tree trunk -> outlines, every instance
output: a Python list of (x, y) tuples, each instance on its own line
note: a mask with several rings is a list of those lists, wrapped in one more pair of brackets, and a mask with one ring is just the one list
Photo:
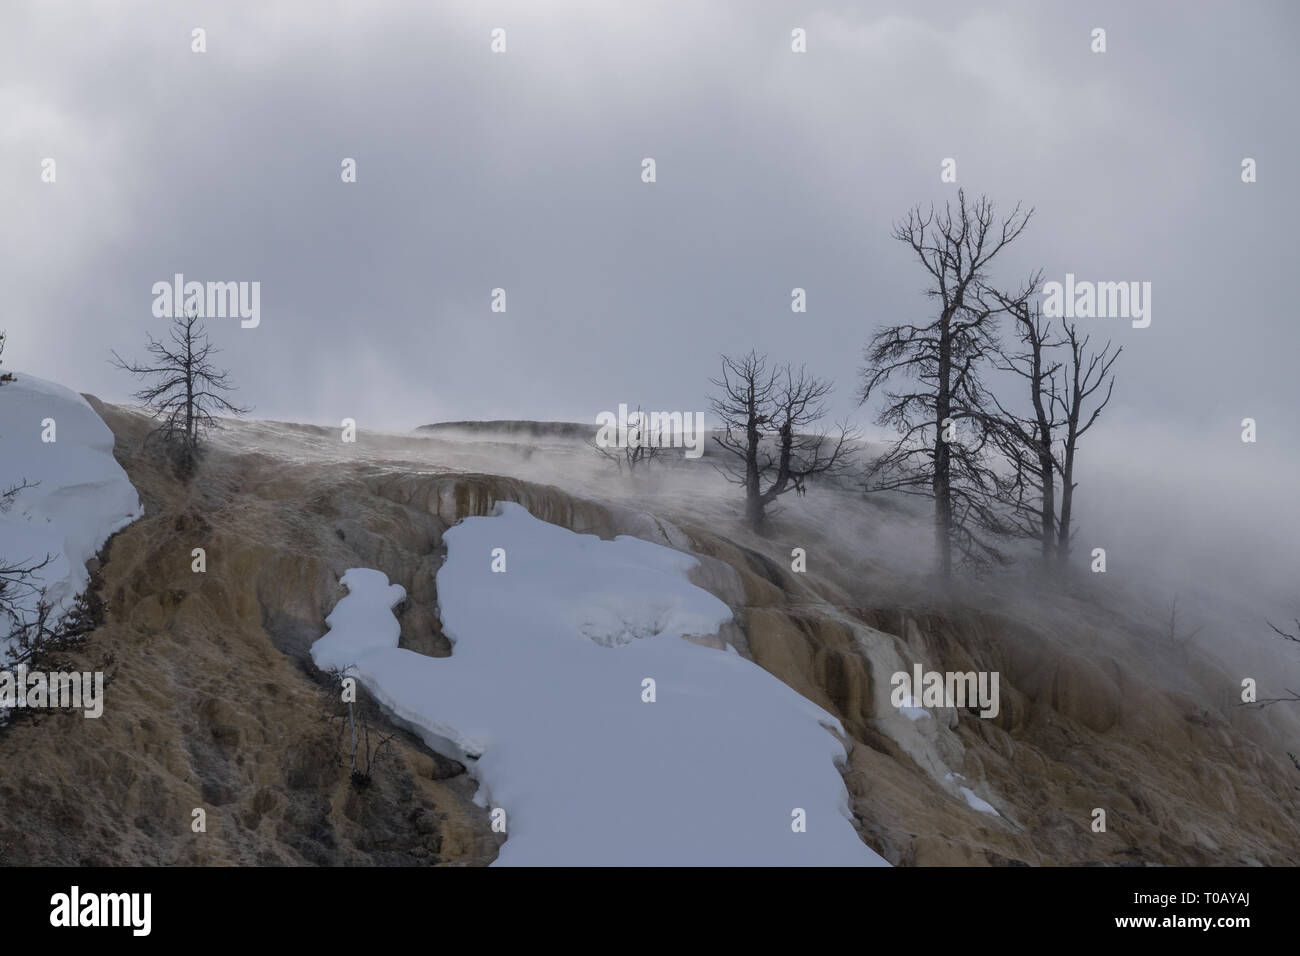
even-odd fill
[(755, 532), (759, 531), (763, 522), (764, 510), (757, 457), (760, 439), (758, 423), (757, 401), (754, 383), (750, 381), (748, 391), (749, 406), (746, 427), (746, 518), (750, 526)]
[(935, 502), (935, 535), (937, 564), (940, 575), (946, 580), (952, 576), (950, 466), (948, 443), (944, 438), (945, 422), (951, 417), (951, 353), (950, 316), (945, 315), (941, 325), (939, 352), (938, 389), (936, 400), (936, 434), (934, 452), (934, 466), (932, 486)]
[(183, 461), (187, 469), (191, 465), (196, 443), (194, 412), (194, 396), (193, 341), (192, 332), (194, 320), (192, 318), (186, 329), (185, 342), (186, 351), (185, 362), (186, 406), (185, 410), (186, 424), (185, 440), (183, 446)]
[(1062, 472), (1061, 510), (1057, 541), (1057, 561), (1064, 566), (1068, 561), (1071, 543), (1070, 538), (1073, 483), (1072, 479), (1073, 461), (1076, 440), (1075, 423), (1071, 422), (1065, 445)]
[(1055, 466), (1050, 452), (1042, 449), (1051, 447), (1045, 439), (1040, 438), (1039, 463), (1039, 480), (1041, 485), (1042, 497), (1040, 517), (1041, 556), (1044, 561), (1049, 560), (1054, 546), (1055, 516)]

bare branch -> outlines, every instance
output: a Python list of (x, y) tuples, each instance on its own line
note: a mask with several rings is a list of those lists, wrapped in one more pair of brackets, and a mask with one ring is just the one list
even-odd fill
[(133, 395), (160, 423), (149, 436), (149, 440), (161, 440), (175, 455), (177, 468), (187, 475), (196, 463), (201, 443), (206, 432), (221, 425), (215, 414), (242, 415), (252, 410), (236, 405), (225, 396), (235, 388), (229, 383), (227, 371), (216, 368), (209, 359), (220, 351), (211, 344), (197, 316), (197, 310), (175, 318), (169, 330), (171, 346), (149, 335), (146, 349), (149, 359), (141, 362), (128, 362), (114, 351), (112, 364), (142, 379), (152, 380)]

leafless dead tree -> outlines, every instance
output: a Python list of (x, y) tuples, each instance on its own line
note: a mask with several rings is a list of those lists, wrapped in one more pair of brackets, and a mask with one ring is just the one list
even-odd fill
[(211, 344), (195, 310), (174, 319), (170, 331), (171, 344), (150, 337), (147, 349), (150, 359), (141, 363), (129, 363), (113, 352), (114, 365), (152, 383), (133, 394), (134, 398), (145, 406), (160, 423), (150, 437), (157, 437), (175, 454), (178, 471), (187, 476), (195, 465), (202, 438), (209, 429), (220, 426), (215, 413), (244, 414), (252, 409), (236, 406), (224, 396), (235, 389), (228, 381), (228, 372), (215, 367), (210, 358), (219, 351)]
[[(979, 563), (1001, 556), (984, 532), (1003, 533), (1006, 529), (999, 502), (1004, 491), (999, 475), (990, 464), (989, 398), (981, 377), (997, 352), (997, 320), (1009, 306), (990, 284), (988, 268), (996, 256), (1023, 233), (1033, 213), (1018, 206), (997, 224), (993, 204), (985, 197), (969, 203), (961, 190), (955, 207), (948, 202), (942, 211), (914, 209), (894, 229), (894, 238), (908, 245), (929, 275), (926, 294), (936, 307), (932, 320), (923, 325), (900, 324), (877, 331), (865, 350), (860, 400), (863, 404), (882, 391), (885, 403), (876, 420), (898, 431), (898, 440), (871, 464), (866, 484), (869, 491), (891, 490), (933, 498), (935, 509), (935, 538), (939, 574), (951, 576), (955, 546), (966, 560)], [(884, 390), (900, 377), (915, 384), (903, 390)]]
[[(349, 776), (354, 788), (364, 789), (372, 782), (374, 773), (386, 757), (393, 756), (393, 742), (397, 737), (397, 733), (377, 734), (377, 742), (372, 746), (370, 734), (370, 708), (354, 700), (352, 695), (331, 695), (335, 703), (334, 711), (327, 719), (340, 721), (337, 743), (340, 750), (344, 749), (344, 733), (349, 733), (350, 742), (346, 747), (348, 755)], [(346, 680), (352, 679), (358, 687), (359, 683), (349, 672), (352, 667), (331, 669), (327, 672), (337, 688), (344, 688)], [(346, 711), (341, 710), (341, 703), (346, 703)]]
[[(23, 612), (18, 626), (10, 633), (2, 662), (8, 668), (26, 667), (29, 671), (48, 672), (68, 672), (82, 670), (88, 664), (103, 674), (104, 687), (110, 686), (116, 676), (116, 658), (110, 651), (95, 655), (87, 662), (88, 643), (91, 635), (103, 622), (103, 604), (97, 593), (98, 579), (93, 576), (90, 586), (78, 596), (66, 612), (58, 612), (48, 599), (45, 589), (40, 589), (33, 610)], [(6, 730), (18, 723), (41, 723), (43, 708), (12, 708), (0, 711), (0, 730)]]
[(714, 466), (731, 482), (745, 488), (746, 519), (752, 529), (761, 531), (774, 501), (791, 490), (803, 494), (808, 478), (837, 473), (846, 465), (855, 435), (847, 423), (837, 423), (833, 432), (815, 428), (827, 415), (825, 400), (833, 385), (810, 375), (804, 367), (795, 370), (788, 364), (769, 367), (767, 358), (752, 351), (737, 360), (723, 355), (722, 378), (709, 380), (721, 392), (710, 401), (724, 432), (713, 439), (729, 456)]
[[(1061, 502), (1057, 530), (1057, 560), (1063, 565), (1068, 562), (1071, 544), (1074, 490), (1078, 486), (1074, 479), (1075, 460), (1079, 439), (1091, 428), (1112, 397), (1115, 381), (1111, 370), (1123, 347), (1112, 348), (1109, 340), (1100, 353), (1086, 351), (1090, 336), (1079, 337), (1074, 323), (1063, 323), (1068, 360), (1063, 373), (1064, 379), (1062, 391), (1054, 397), (1054, 405), (1063, 423), (1062, 446), (1059, 451), (1059, 470), (1061, 478)], [(1085, 407), (1091, 398), (1104, 385), (1106, 394), (1089, 413)]]
[[(1055, 416), (1061, 363), (1055, 360), (1051, 351), (1059, 346), (1039, 308), (1031, 311), (1027, 294), (1003, 301), (1015, 324), (1016, 346), (999, 349), (995, 367), (1021, 378), (1028, 387), (1028, 405), (1012, 411), (996, 394), (989, 393), (998, 413), (991, 424), (999, 449), (1012, 468), (1006, 497), (1010, 513), (1009, 524), (1016, 535), (1038, 541), (1044, 562), (1053, 557), (1056, 547), (1056, 488), (1057, 482), (1056, 431), (1065, 423)], [(1026, 286), (1031, 290), (1038, 285), (1042, 277), (1036, 274)]]
[(628, 475), (634, 474), (639, 466), (649, 464), (661, 458), (663, 434), (662, 428), (651, 430), (650, 416), (643, 412), (639, 404), (635, 411), (628, 415), (629, 431), (635, 422), (635, 440), (630, 439), (625, 446), (608, 446), (600, 444), (594, 437), (586, 441), (599, 455), (616, 466), (621, 475), (626, 467)]
[(1198, 627), (1193, 630), (1184, 632), (1179, 630), (1177, 613), (1178, 599), (1176, 595), (1171, 604), (1170, 616), (1168, 621), (1166, 635), (1170, 646), (1180, 652), (1184, 660), (1186, 660), (1190, 643), (1204, 630), (1204, 626)]

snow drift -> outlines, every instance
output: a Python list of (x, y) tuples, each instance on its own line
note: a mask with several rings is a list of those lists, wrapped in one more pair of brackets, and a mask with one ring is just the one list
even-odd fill
[[(0, 560), (35, 563), (49, 555), (52, 559), (31, 582), (37, 587), (44, 586), (56, 614), (66, 612), (90, 580), (85, 563), (97, 553), (109, 536), (142, 515), (139, 498), (128, 477), (113, 456), (114, 435), (84, 399), (68, 388), (27, 375), (18, 375), (16, 380), (0, 387), (0, 492), (25, 482), (33, 485), (20, 491), (0, 515)], [(29, 613), (36, 607), (36, 593), (17, 594), (19, 613)], [(4, 643), (10, 621), (0, 621), (0, 644)]]
[(507, 812), (508, 836), (498, 861), (506, 864), (658, 865), (885, 864), (856, 836), (838, 763), (845, 759), (840, 721), (740, 655), (680, 639), (711, 634), (732, 617), (727, 605), (686, 579), (696, 558), (628, 535), (606, 541), (539, 521), (518, 504), (501, 502), (489, 517), (469, 517), (444, 535), (449, 554), (437, 577), (443, 628), (455, 644), (451, 658), (432, 658), (398, 647), (399, 627), (390, 611), (405, 595), (376, 570), (352, 569), (342, 579), (349, 592), (326, 621), (331, 630), (311, 648), (314, 662), (323, 669), (349, 668), (386, 708), (438, 751), (470, 763), (487, 799)]

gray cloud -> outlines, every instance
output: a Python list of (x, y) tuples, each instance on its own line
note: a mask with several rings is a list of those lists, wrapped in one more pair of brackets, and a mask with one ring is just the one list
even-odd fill
[[(1125, 463), (1149, 458), (1154, 437), (1201, 493), (1180, 495), (1160, 517), (1177, 526), (1223, 490), (1192, 478), (1203, 454), (1243, 482), (1239, 419), (1260, 420), (1260, 460), (1296, 474), (1294, 252), (1297, 63), (1289, 46), (1300, 20), (1292, 4), (1044, 4), (670, 3), (139, 3), (128, 8), (31, 2), (7, 5), (0, 37), (0, 201), (7, 213), (0, 254), (12, 366), (121, 402), (133, 384), (105, 363), (110, 346), (132, 355), (160, 323), (150, 315), (152, 282), (173, 276), (261, 281), (264, 321), (253, 331), (223, 319), (209, 322), (242, 395), (264, 417), (401, 429), (435, 419), (515, 417), (588, 420), (623, 401), (661, 408), (704, 409), (718, 354), (758, 347), (836, 380), (836, 411), (873, 425), (853, 399), (861, 347), (879, 324), (924, 315), (923, 276), (888, 231), (909, 206), (954, 195), (937, 177), (941, 158), (956, 157), (960, 184), (1009, 208), (1019, 200), (1038, 209), (1032, 228), (999, 272), (1009, 285), (1041, 266), (1049, 276), (1152, 281), (1153, 326), (1097, 319), (1095, 333), (1124, 345), (1110, 434), (1089, 463), (1092, 528), (1120, 537)], [(1289, 488), (1259, 479), (1283, 527), (1297, 525)], [(1259, 183), (1238, 181), (1242, 156), (1259, 160)], [(490, 54), (489, 30), (506, 27), (510, 52)], [(807, 28), (809, 53), (789, 53), (790, 29)], [(808, 289), (808, 314), (789, 313), (792, 287)], [(39, 183), (39, 161), (57, 158), (58, 184)], [(359, 183), (340, 183), (341, 158), (358, 159)], [(1109, 52), (1088, 51), (1089, 30), (1107, 28)], [(640, 183), (641, 157), (657, 159), (658, 183)], [(489, 312), (490, 289), (507, 289), (508, 313)], [(193, 26), (208, 30), (208, 53), (189, 52)]]

